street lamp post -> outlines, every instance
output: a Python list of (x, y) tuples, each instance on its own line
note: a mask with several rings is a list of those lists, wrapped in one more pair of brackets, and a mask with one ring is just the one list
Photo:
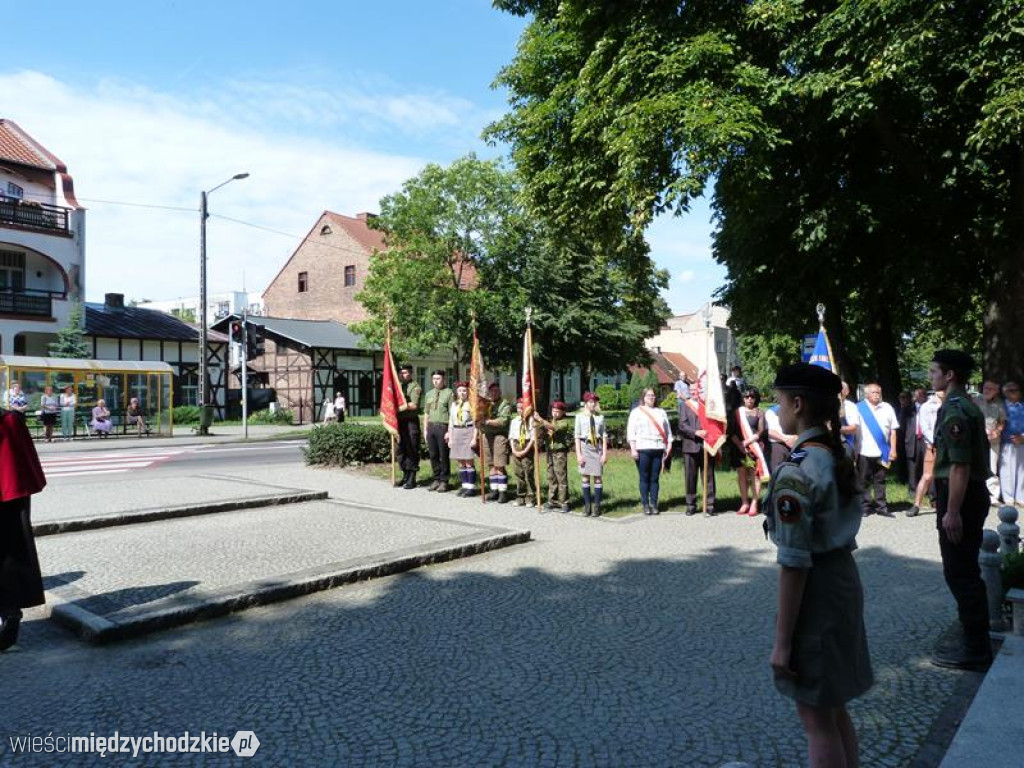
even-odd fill
[(209, 216), (208, 209), (208, 196), (218, 189), (233, 181), (248, 178), (249, 172), (237, 174), (209, 190), (201, 192), (201, 222), (200, 257), (201, 263), (200, 278), (199, 360), (198, 402), (201, 410), (199, 434), (207, 434), (210, 421), (206, 407), (211, 406), (208, 400), (208, 385), (207, 337), (208, 333), (207, 316), (207, 267), (206, 244), (206, 221)]

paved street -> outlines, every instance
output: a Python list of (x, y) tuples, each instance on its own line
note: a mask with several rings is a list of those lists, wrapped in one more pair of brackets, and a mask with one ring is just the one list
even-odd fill
[[(261, 743), (254, 761), (269, 765), (409, 766), (714, 766), (738, 759), (760, 766), (796, 766), (803, 761), (803, 740), (791, 704), (774, 693), (767, 666), (774, 610), (776, 566), (759, 521), (728, 514), (710, 520), (677, 515), (597, 521), (400, 489), (356, 472), (306, 468), (294, 462), (237, 466), (227, 474), (260, 483), (328, 491), (333, 498), (467, 523), (531, 529), (533, 542), (101, 647), (88, 646), (33, 611), (17, 651), (0, 656), (0, 685), (19, 694), (16, 706), (4, 706), (4, 735), (144, 734), (253, 730)], [(954, 616), (942, 582), (931, 517), (866, 520), (858, 556), (867, 597), (867, 623), (878, 684), (851, 709), (860, 729), (865, 766), (911, 766), (937, 715), (950, 699), (961, 676), (926, 663), (932, 643)], [(13, 755), (6, 740), (0, 747), (0, 765), (101, 765), (100, 756)], [(138, 546), (159, 547), (169, 528), (150, 522), (130, 535), (149, 537)], [(189, 480), (164, 463), (165, 495), (171, 499)], [(148, 755), (132, 764), (194, 764), (194, 756)], [(297, 563), (305, 557), (300, 515), (288, 539)], [(90, 571), (122, 567), (114, 543), (107, 559), (88, 563)], [(193, 554), (184, 546), (173, 581), (181, 581)], [(204, 569), (217, 550), (202, 546)], [(307, 541), (318, 535), (314, 520)]]

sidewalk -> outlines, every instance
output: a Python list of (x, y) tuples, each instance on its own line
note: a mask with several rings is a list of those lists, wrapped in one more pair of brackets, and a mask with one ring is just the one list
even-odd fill
[[(69, 453), (83, 451), (106, 451), (130, 449), (134, 450), (142, 447), (163, 448), (238, 442), (243, 441), (243, 425), (214, 425), (209, 436), (196, 435), (192, 425), (175, 426), (172, 437), (156, 436), (139, 438), (133, 434), (113, 436), (109, 438), (78, 438), (66, 442), (56, 438), (52, 443), (35, 440), (36, 449), (39, 454), (56, 453)], [(297, 425), (249, 425), (249, 440), (268, 440), (280, 436), (296, 437), (297, 432), (307, 433), (315, 425), (311, 423)]]

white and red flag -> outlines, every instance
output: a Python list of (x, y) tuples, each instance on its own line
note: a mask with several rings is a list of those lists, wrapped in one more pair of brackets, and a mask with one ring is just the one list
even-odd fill
[(535, 411), (533, 376), (532, 331), (528, 325), (524, 336), (523, 357), (522, 363), (523, 367), (521, 384), (522, 394), (522, 419), (525, 424)]

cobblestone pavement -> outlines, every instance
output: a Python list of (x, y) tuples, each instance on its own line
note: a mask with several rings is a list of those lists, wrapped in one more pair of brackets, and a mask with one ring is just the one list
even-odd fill
[[(293, 487), (330, 490), (332, 496), (464, 521), (532, 529), (535, 542), (278, 604), (107, 647), (88, 647), (45, 620), (27, 621), (18, 650), (0, 656), (0, 682), (5, 692), (0, 765), (105, 765), (99, 756), (11, 755), (6, 736), (170, 733), (253, 730), (261, 743), (254, 762), (270, 765), (417, 766), (719, 766), (734, 759), (760, 766), (796, 766), (805, 761), (803, 738), (791, 703), (775, 693), (767, 666), (775, 604), (774, 551), (762, 536), (760, 521), (725, 513), (714, 519), (666, 515), (613, 522), (493, 505), (420, 491), (393, 490), (381, 481), (351, 472), (263, 467), (252, 478)], [(864, 766), (908, 766), (956, 686), (959, 674), (930, 667), (926, 654), (954, 615), (942, 581), (932, 518), (866, 519), (857, 556), (866, 592), (868, 630), (877, 684), (850, 708), (860, 731)], [(157, 755), (130, 761), (134, 764), (195, 764), (195, 755)]]

